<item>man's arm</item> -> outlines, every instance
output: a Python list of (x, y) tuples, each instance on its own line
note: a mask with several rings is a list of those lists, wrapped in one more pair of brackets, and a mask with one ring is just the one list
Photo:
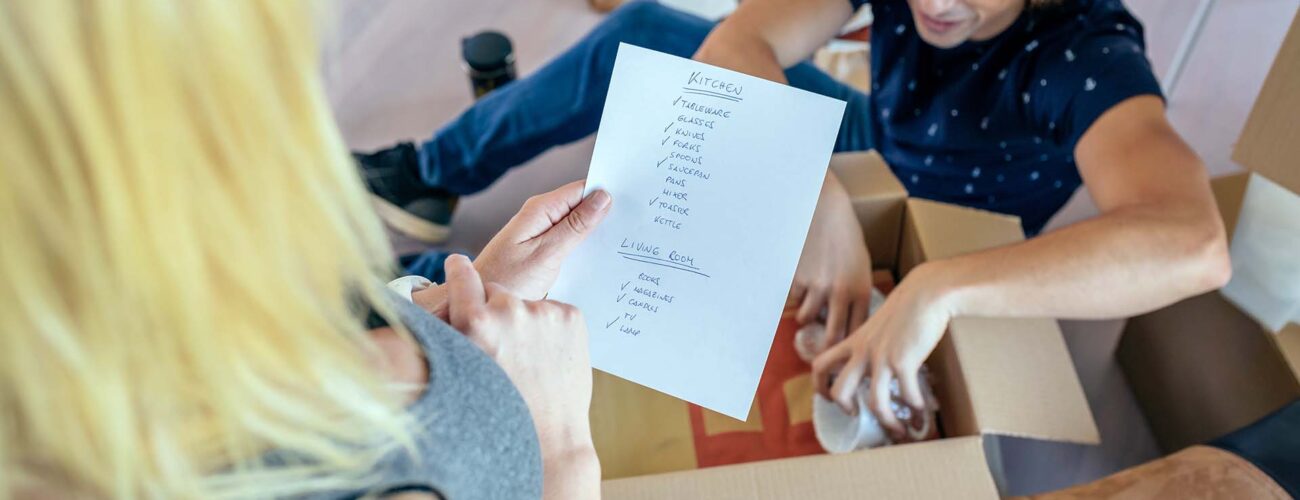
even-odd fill
[(1083, 177), (1102, 213), (1098, 216), (1014, 245), (922, 264), (913, 270), (890, 295), (884, 306), (845, 342), (838, 344), (814, 360), (814, 387), (849, 411), (854, 411), (853, 395), (864, 376), (871, 375), (869, 406), (885, 427), (898, 436), (903, 428), (889, 409), (888, 382), (896, 376), (905, 402), (916, 408), (928, 406), (919, 387), (917, 371), (943, 335), (951, 318), (959, 316), (1080, 318), (1112, 318), (1138, 314), (1226, 284), (1231, 274), (1225, 235), (1203, 165), (1167, 122), (1161, 101), (1152, 95), (1127, 99), (1100, 116), (1078, 142), (1075, 155)]
[[(816, 322), (825, 308), (828, 335), (820, 349), (828, 347), (865, 322), (870, 301), (871, 279), (871, 260), (846, 191), (835, 175), (828, 171), (786, 306), (797, 310), (796, 319), (801, 323)], [(693, 58), (697, 60), (781, 83), (787, 83), (782, 69), (804, 60), (838, 32), (854, 13), (848, 0), (804, 0), (797, 2), (777, 0), (748, 0), (741, 3), (735, 12), (712, 31)]]
[(936, 262), (926, 272), (943, 281), (953, 315), (959, 316), (1109, 318), (1136, 315), (1224, 285), (1231, 274), (1226, 238), (1203, 164), (1166, 121), (1161, 101), (1155, 96), (1132, 97), (1103, 114), (1080, 139), (1075, 152), (1080, 172), (1101, 212), (1099, 216), (1012, 246)]
[(739, 5), (735, 12), (713, 30), (695, 54), (694, 59), (781, 83), (787, 83), (782, 69), (809, 58), (815, 50), (835, 36), (853, 14), (852, 8), (847, 0), (806, 0), (795, 2), (776, 0), (747, 0)]

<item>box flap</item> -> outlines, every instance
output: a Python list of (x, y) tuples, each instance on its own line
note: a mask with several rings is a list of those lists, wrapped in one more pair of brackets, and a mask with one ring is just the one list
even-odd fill
[(976, 436), (878, 448), (842, 455), (821, 455), (759, 462), (605, 481), (601, 484), (604, 499), (701, 499), (720, 500), (856, 498), (868, 494), (873, 498), (999, 498), (987, 466), (981, 438)]
[(1053, 319), (1019, 319), (957, 318), (950, 325), (949, 336), (963, 373), (976, 425), (981, 432), (1013, 436), (1092, 444), (1100, 443), (1099, 433), (1058, 324)]
[(1224, 226), (1226, 235), (1230, 238), (1234, 233), (1237, 219), (1241, 209), (1250, 176), (1250, 172), (1245, 172), (1211, 179), (1211, 186)]
[[(1217, 292), (1210, 292), (1128, 320), (1116, 352), (1116, 356), (1160, 446), (1168, 453), (1218, 437), (1250, 423), (1300, 396), (1300, 385), (1271, 338), (1255, 321), (1234, 307)], [(1290, 334), (1287, 343), (1296, 338)]]
[(1259, 173), (1295, 193), (1300, 193), (1300, 130), (1300, 90), (1300, 40), (1300, 12), (1299, 10), (1279, 50), (1234, 150), (1233, 159), (1246, 168)]
[[(955, 411), (948, 429), (962, 431), (971, 426), (980, 432), (1092, 444), (1099, 442), (1099, 435), (1072, 361), (1057, 323), (1051, 319), (1016, 319), (958, 318), (951, 323), (946, 341), (941, 343), (931, 359), (952, 357), (936, 364), (942, 383), (949, 386), (964, 386), (968, 397), (955, 399), (963, 408), (948, 408)], [(899, 257), (909, 269), (921, 261), (946, 258), (983, 249), (1010, 244), (1023, 240), (1023, 233), (1018, 218), (935, 202), (913, 199), (908, 201), (903, 249)]]
[(893, 268), (896, 263), (896, 256), (903, 216), (904, 204), (907, 194), (905, 187), (899, 182), (881, 156), (875, 151), (852, 153), (841, 153), (833, 155), (830, 162), (830, 168), (837, 176), (847, 191), (863, 231), (875, 268)]
[(694, 446), (688, 404), (676, 398), (597, 370), (593, 370), (593, 394), (590, 411), (593, 440), (597, 453), (600, 458), (603, 478), (613, 478), (694, 469), (698, 466)]
[(912, 219), (908, 222), (915, 225), (916, 233), (926, 260), (937, 260), (1024, 240), (1024, 234), (1018, 217), (922, 199), (912, 198), (907, 200), (907, 218)]

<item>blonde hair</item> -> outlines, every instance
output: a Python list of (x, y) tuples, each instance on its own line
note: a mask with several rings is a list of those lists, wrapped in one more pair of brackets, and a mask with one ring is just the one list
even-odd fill
[[(380, 455), (409, 440), (411, 429), (395, 390), (382, 381), (356, 307), (359, 297), (394, 317), (380, 299), (391, 253), (330, 114), (318, 72), (318, 25), (309, 0), (140, 0), (120, 2), (0, 0), (0, 305), (0, 497), (8, 497), (34, 480), (107, 497), (269, 497), (320, 488), (360, 486)], [(274, 465), (263, 459), (271, 449), (292, 457)]]

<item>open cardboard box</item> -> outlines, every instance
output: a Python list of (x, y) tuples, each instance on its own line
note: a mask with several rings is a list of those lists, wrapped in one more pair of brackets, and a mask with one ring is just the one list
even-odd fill
[[(1161, 447), (1168, 452), (1210, 440), (1253, 422), (1300, 396), (1300, 324), (1291, 323), (1271, 332), (1216, 290), (1129, 320), (1116, 355)], [(1227, 233), (1234, 236), (1250, 177), (1262, 176), (1300, 198), (1300, 12), (1296, 15), (1234, 150), (1234, 160), (1251, 172), (1215, 179), (1212, 184)], [(1300, 260), (1300, 248), (1293, 248), (1291, 255)], [(1299, 212), (1287, 216), (1300, 218)]]
[[(1217, 290), (1129, 320), (1122, 335), (1116, 356), (1161, 448), (1167, 453), (1210, 440), (1249, 424), (1300, 396), (1300, 325), (1292, 324), (1277, 333), (1270, 332), (1230, 302)], [(1231, 235), (1250, 173), (1215, 179), (1212, 184), (1226, 227)]]
[[(604, 469), (603, 493), (606, 498), (692, 498), (729, 499), (878, 497), (885, 498), (996, 498), (1000, 460), (988, 434), (1004, 435), (1091, 444), (1100, 441), (1096, 427), (1057, 323), (1050, 319), (957, 318), (927, 362), (933, 374), (945, 439), (865, 450), (843, 455), (818, 455), (697, 469), (687, 443), (675, 443), (663, 437), (690, 427), (685, 405), (678, 400), (598, 372), (592, 407), (593, 432)], [(878, 154), (872, 152), (833, 155), (831, 166), (849, 191), (876, 265), (890, 269), (901, 278), (920, 263), (1020, 241), (1024, 237), (1018, 218), (908, 197), (906, 191)], [(731, 421), (731, 427), (748, 425)]]

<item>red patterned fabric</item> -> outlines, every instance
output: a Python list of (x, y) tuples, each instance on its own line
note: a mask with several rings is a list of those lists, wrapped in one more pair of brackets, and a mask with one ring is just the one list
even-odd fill
[[(812, 400), (788, 402), (786, 398), (786, 386), (789, 381), (811, 374), (811, 366), (800, 359), (794, 347), (794, 339), (799, 326), (788, 312), (779, 323), (767, 363), (756, 392), (756, 402), (761, 420), (761, 430), (719, 432), (711, 435), (707, 432), (705, 409), (693, 404), (688, 404), (698, 468), (825, 453), (815, 437), (811, 419), (792, 423), (790, 417), (790, 405), (801, 405), (809, 409)], [(879, 271), (873, 276), (876, 287), (886, 294), (892, 291), (894, 283), (889, 272)]]
[(792, 319), (787, 317), (779, 323), (771, 353), (757, 389), (756, 404), (760, 405), (762, 432), (727, 432), (709, 436), (705, 430), (703, 408), (693, 404), (689, 406), (696, 455), (699, 468), (788, 457), (825, 453), (815, 438), (811, 420), (791, 425), (784, 389), (785, 381), (810, 372), (811, 367), (800, 359), (794, 349), (794, 337), (799, 325)]

